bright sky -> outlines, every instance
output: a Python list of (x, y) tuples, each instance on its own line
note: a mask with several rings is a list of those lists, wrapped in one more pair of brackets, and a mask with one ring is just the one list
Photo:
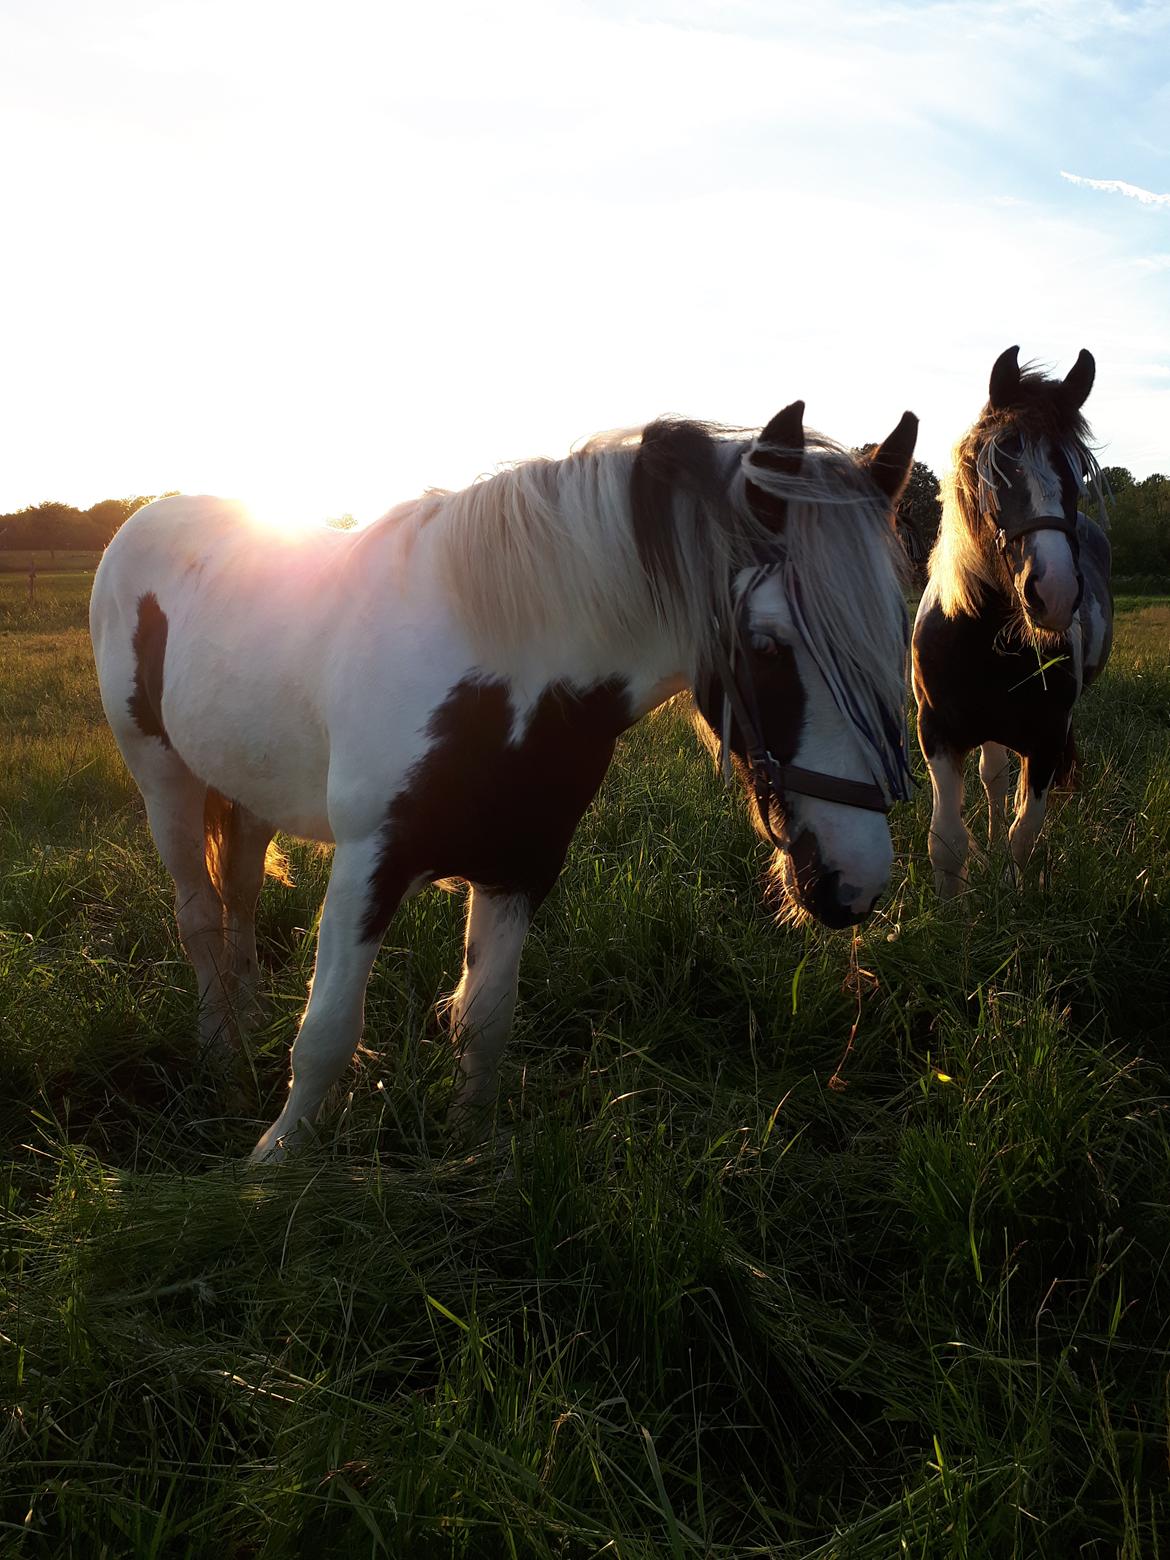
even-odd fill
[(83, 505), (104, 497), (174, 488), (231, 494), (299, 514), (372, 516), (429, 484), (458, 486), (505, 460), (564, 452), (586, 434), (672, 412), (756, 425), (799, 396), (811, 424), (851, 445), (885, 435), (907, 406), (922, 417), (919, 453), (937, 472), (983, 400), (992, 359), (1008, 344), (1065, 372), (1083, 345), (1096, 354), (1099, 381), (1088, 408), (1107, 463), (1170, 471), (1170, 5), (1119, 0), (970, 0), (892, 4), (834, 0), (505, 0), (328, 0), (0, 0), (0, 297), (0, 511), (52, 497)]

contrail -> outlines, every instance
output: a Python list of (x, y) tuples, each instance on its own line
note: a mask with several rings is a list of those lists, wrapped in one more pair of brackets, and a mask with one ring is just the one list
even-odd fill
[(1120, 180), (1103, 180), (1093, 179), (1060, 170), (1060, 177), (1074, 184), (1110, 193), (1118, 193), (1134, 199), (1145, 205), (1170, 206), (1170, 193), (1159, 194)]

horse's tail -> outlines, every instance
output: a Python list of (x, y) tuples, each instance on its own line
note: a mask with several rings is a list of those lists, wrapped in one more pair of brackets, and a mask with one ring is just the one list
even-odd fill
[[(228, 880), (231, 869), (233, 852), (236, 848), (242, 809), (240, 804), (230, 800), (210, 786), (206, 793), (204, 808), (205, 861), (209, 877), (221, 899), (226, 905)], [(288, 858), (271, 839), (266, 848), (264, 865), (265, 875), (272, 877), (286, 886), (293, 886)]]

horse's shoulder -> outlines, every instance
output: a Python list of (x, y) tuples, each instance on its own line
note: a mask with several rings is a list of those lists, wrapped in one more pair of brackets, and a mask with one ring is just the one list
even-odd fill
[(916, 655), (935, 645), (953, 638), (956, 632), (954, 620), (948, 617), (943, 608), (939, 594), (935, 586), (929, 581), (919, 602), (913, 628), (912, 641)]

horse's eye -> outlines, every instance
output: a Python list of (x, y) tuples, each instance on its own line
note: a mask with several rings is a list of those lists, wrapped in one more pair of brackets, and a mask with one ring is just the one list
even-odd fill
[(777, 655), (781, 646), (781, 641), (775, 636), (758, 630), (751, 632), (749, 639), (750, 646), (755, 651), (767, 655)]

